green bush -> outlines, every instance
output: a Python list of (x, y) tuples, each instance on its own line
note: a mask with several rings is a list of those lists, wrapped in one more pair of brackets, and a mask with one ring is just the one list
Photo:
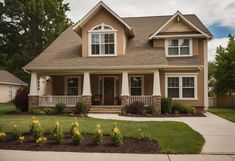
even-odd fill
[(67, 106), (63, 103), (57, 103), (55, 107), (55, 112), (58, 113), (63, 113), (66, 107)]
[(145, 113), (148, 114), (153, 114), (157, 111), (156, 110), (153, 105), (150, 105), (145, 108)]
[(18, 126), (17, 125), (13, 125), (12, 136), (13, 134), (13, 139), (18, 140), (18, 139), (21, 135), (21, 132)]
[(72, 136), (72, 140), (73, 144), (78, 145), (80, 145), (82, 141), (82, 134), (81, 134), (79, 129), (77, 127), (76, 130), (75, 128)]
[(168, 113), (168, 114), (172, 113), (172, 107), (173, 103), (172, 99), (168, 97), (168, 99), (166, 96), (165, 98), (161, 98), (161, 113), (163, 114)]
[(74, 132), (77, 128), (80, 132), (80, 126), (76, 117), (75, 120), (71, 125), (70, 130), (70, 134), (72, 137)]
[(21, 113), (22, 112), (28, 111), (28, 99), (29, 91), (29, 87), (22, 87), (18, 89), (15, 96), (14, 101), (13, 101), (17, 109), (20, 109)]
[(93, 135), (93, 143), (96, 145), (98, 145), (102, 142), (103, 138), (103, 131), (101, 129), (100, 125), (98, 124), (97, 123), (95, 133)]
[(52, 132), (54, 140), (55, 140), (55, 142), (59, 144), (62, 143), (62, 142), (64, 138), (64, 136), (62, 128), (59, 123), (60, 122), (56, 122), (56, 125)]
[(190, 106), (186, 106), (176, 102), (174, 102), (172, 108), (172, 112), (174, 113), (178, 113), (191, 114), (195, 114), (196, 113), (196, 109), (194, 107)]
[(54, 112), (53, 108), (46, 107), (44, 108), (40, 109), (46, 113), (44, 114), (53, 114)]
[(111, 140), (114, 145), (116, 146), (120, 146), (123, 142), (123, 138), (121, 134), (120, 130), (117, 126), (117, 123), (114, 123), (114, 128), (113, 126), (111, 137), (113, 138)]
[(33, 112), (33, 114), (38, 115), (45, 115), (45, 112), (43, 110), (39, 109), (34, 109)]
[(77, 101), (76, 108), (76, 112), (80, 114), (87, 114), (89, 110), (88, 106), (85, 102), (81, 101), (79, 101), (78, 103)]
[(126, 113), (135, 114), (143, 114), (145, 109), (144, 104), (141, 102), (135, 101), (137, 102), (134, 102), (126, 106), (125, 107), (124, 109)]

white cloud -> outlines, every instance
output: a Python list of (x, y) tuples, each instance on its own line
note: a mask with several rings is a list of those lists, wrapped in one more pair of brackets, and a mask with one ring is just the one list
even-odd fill
[[(124, 0), (120, 1), (114, 0), (104, 0), (104, 4), (105, 3), (119, 15), (123, 17), (132, 16), (166, 15), (173, 14), (179, 9), (183, 14), (195, 14), (207, 25), (211, 25), (217, 23), (226, 26), (234, 27), (235, 21), (235, 0), (223, 0), (223, 2), (220, 0), (206, 0), (208, 1), (202, 0)], [(100, 0), (65, 0), (65, 2), (69, 2), (71, 10), (68, 15), (75, 23), (79, 20), (97, 4)]]
[(209, 41), (208, 46), (208, 59), (209, 61), (213, 61), (215, 58), (216, 52), (216, 48), (220, 46), (221, 45), (222, 47), (226, 47), (228, 42), (228, 38), (220, 38), (218, 39), (211, 39), (213, 40)]

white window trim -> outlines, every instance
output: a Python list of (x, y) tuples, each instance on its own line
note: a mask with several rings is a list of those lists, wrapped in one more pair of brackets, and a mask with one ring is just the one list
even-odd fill
[[(165, 53), (166, 57), (189, 57), (193, 56), (193, 42), (192, 38), (167, 38), (169, 39), (165, 39)], [(179, 52), (178, 51), (179, 55), (169, 55), (168, 52), (168, 41), (170, 40), (174, 40), (172, 39), (177, 39), (179, 41), (181, 39), (188, 39), (189, 41), (189, 55), (180, 55), (180, 49), (178, 45), (179, 50), (178, 48)]]
[[(168, 97), (168, 77), (178, 77), (179, 79), (179, 98), (171, 98), (174, 100), (198, 100), (198, 83), (197, 85), (198, 81), (197, 76), (199, 74), (195, 73), (168, 73), (166, 74), (165, 75), (165, 97)], [(184, 77), (193, 77), (194, 79), (194, 98), (186, 98), (182, 97), (182, 93), (183, 89), (182, 84), (182, 78)]]
[[(104, 57), (117, 56), (117, 30), (115, 30), (112, 26), (104, 24), (103, 22), (102, 24), (95, 26), (90, 30), (88, 32), (88, 56), (91, 57)], [(114, 34), (114, 54), (104, 54), (92, 55), (91, 50), (92, 52), (91, 47), (91, 36), (93, 33), (100, 34)], [(105, 31), (104, 26), (108, 26), (109, 27), (113, 29), (111, 30), (106, 30)], [(93, 30), (97, 27), (100, 26), (101, 26), (101, 30)]]
[[(144, 90), (145, 92), (144, 87), (144, 75), (130, 75), (129, 78), (129, 86), (130, 96), (144, 96), (145, 95)], [(131, 78), (133, 77), (141, 77), (141, 82), (142, 80), (141, 85), (141, 95), (131, 95)]]
[[(65, 80), (64, 84), (65, 82), (64, 90), (64, 94), (67, 95), (68, 95), (68, 83), (67, 83), (69, 78), (78, 78), (78, 82), (79, 80), (78, 85), (78, 95), (82, 95), (81, 79), (81, 76), (65, 76), (65, 77), (64, 81)], [(71, 94), (70, 96), (72, 96)]]

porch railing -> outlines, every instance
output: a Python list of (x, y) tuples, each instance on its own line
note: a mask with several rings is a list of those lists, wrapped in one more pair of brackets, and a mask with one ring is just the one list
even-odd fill
[(151, 105), (152, 103), (152, 96), (150, 95), (145, 95), (141, 96), (130, 96), (129, 101), (130, 104), (137, 101), (140, 102), (141, 102), (145, 105)]
[(54, 106), (58, 103), (64, 103), (68, 106), (75, 106), (77, 102), (82, 100), (82, 97), (80, 96), (64, 96), (66, 95), (60, 96), (51, 95), (49, 96), (40, 96), (39, 99), (39, 106), (43, 107), (44, 106)]

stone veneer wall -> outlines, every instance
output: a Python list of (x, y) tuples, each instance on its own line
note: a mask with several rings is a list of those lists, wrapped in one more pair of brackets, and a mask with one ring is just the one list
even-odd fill
[(155, 108), (156, 112), (156, 114), (159, 114), (160, 116), (161, 112), (161, 96), (152, 96), (152, 104)]
[(129, 105), (129, 96), (121, 96), (121, 103), (122, 107), (126, 107), (124, 106)]
[(82, 99), (90, 108), (91, 104), (91, 98), (93, 97), (89, 96), (82, 96)]
[(39, 101), (39, 96), (28, 96), (28, 110), (31, 111), (36, 108), (38, 107)]

